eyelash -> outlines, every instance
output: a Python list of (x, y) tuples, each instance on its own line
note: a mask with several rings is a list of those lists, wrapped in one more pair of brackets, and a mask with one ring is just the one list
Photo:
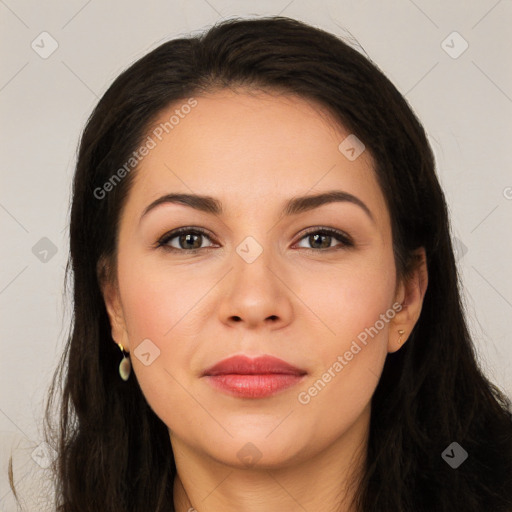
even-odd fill
[[(184, 228), (179, 228), (163, 235), (155, 244), (156, 248), (161, 248), (170, 252), (179, 252), (187, 254), (194, 254), (202, 250), (211, 249), (211, 247), (191, 249), (181, 249), (174, 247), (168, 246), (167, 243), (178, 236), (184, 234), (192, 234), (205, 236), (207, 238), (212, 241), (211, 236), (204, 230), (200, 228), (182, 227)], [(320, 227), (316, 227), (306, 232), (299, 240), (299, 242), (305, 238), (313, 234), (320, 234), (332, 237), (341, 242), (341, 245), (322, 249), (308, 248), (301, 248), (308, 251), (317, 252), (327, 252), (354, 247), (354, 244), (350, 237), (341, 231), (332, 228)]]

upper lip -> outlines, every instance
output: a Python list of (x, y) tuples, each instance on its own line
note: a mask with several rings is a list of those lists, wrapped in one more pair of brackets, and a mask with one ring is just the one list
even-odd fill
[(222, 360), (207, 369), (203, 372), (203, 376), (211, 376), (229, 374), (244, 374), (248, 375), (265, 374), (279, 374), (304, 375), (306, 371), (298, 368), (278, 358), (269, 355), (265, 355), (254, 358), (250, 358), (243, 355), (236, 355)]

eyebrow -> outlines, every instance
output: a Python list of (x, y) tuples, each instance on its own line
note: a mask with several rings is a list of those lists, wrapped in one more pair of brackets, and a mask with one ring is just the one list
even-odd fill
[[(357, 197), (347, 192), (337, 190), (333, 190), (318, 194), (295, 197), (288, 200), (285, 204), (283, 210), (283, 215), (290, 216), (309, 211), (326, 204), (337, 202), (346, 202), (354, 204), (361, 208), (373, 222), (376, 222), (370, 210), (364, 202)], [(140, 220), (153, 209), (162, 204), (166, 203), (179, 204), (187, 206), (197, 210), (218, 216), (223, 215), (223, 207), (221, 201), (210, 196), (193, 194), (171, 193), (160, 197), (147, 206), (141, 215)]]

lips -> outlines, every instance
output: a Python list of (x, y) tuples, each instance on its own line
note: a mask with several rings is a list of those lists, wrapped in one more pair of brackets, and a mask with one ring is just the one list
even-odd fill
[(307, 373), (306, 371), (298, 368), (276, 357), (266, 355), (252, 359), (246, 356), (238, 355), (223, 360), (217, 363), (203, 372), (203, 376), (214, 376), (231, 374), (246, 375), (280, 374), (301, 376)]
[(261, 356), (254, 359), (239, 355), (221, 361), (204, 371), (202, 376), (215, 389), (232, 396), (239, 398), (259, 399), (269, 397), (302, 381), (307, 372), (273, 356)]

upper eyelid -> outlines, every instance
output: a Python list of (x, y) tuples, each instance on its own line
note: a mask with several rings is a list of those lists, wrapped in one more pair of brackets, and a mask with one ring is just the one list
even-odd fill
[[(207, 229), (191, 226), (184, 226), (186, 227), (177, 228), (168, 232), (158, 239), (157, 245), (161, 243), (164, 246), (171, 240), (184, 233), (188, 233), (192, 232), (205, 236), (213, 243), (215, 243), (215, 237), (209, 233)], [(339, 229), (325, 226), (315, 226), (308, 228), (303, 232), (295, 243), (295, 244), (299, 242), (308, 235), (320, 232), (327, 232), (328, 236), (344, 238), (351, 243), (353, 243), (352, 238), (349, 234)], [(180, 249), (172, 247), (171, 248), (182, 252), (195, 251), (202, 249), (206, 249), (208, 248), (188, 249)]]

